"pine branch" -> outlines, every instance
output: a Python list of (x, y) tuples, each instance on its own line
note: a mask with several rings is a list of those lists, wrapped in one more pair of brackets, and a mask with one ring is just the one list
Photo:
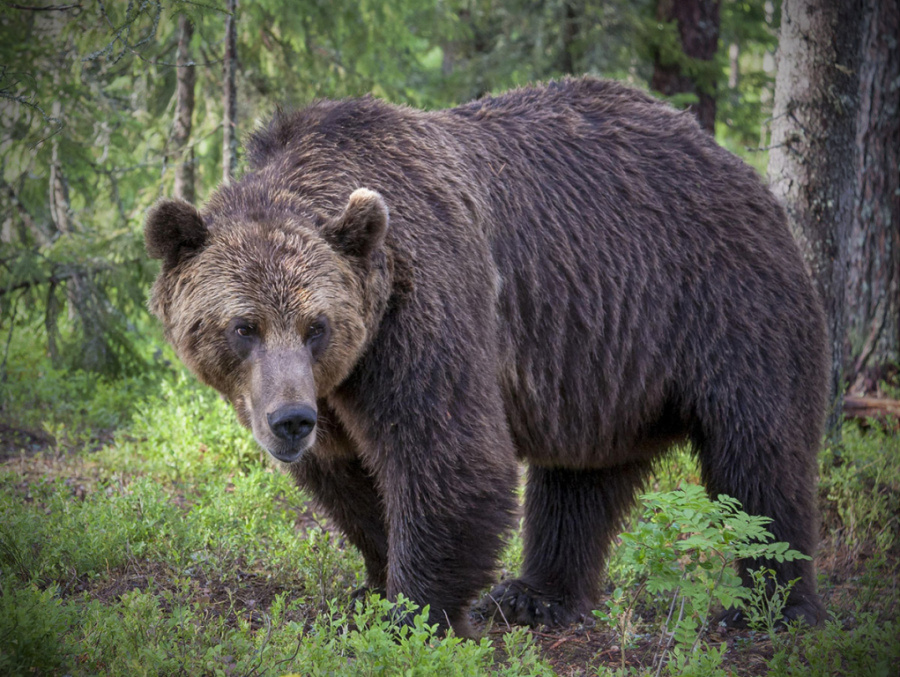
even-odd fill
[(15, 3), (5, 2), (4, 4), (10, 8), (25, 11), (32, 11), (36, 12), (45, 11), (67, 11), (71, 9), (82, 9), (82, 4), (59, 5), (37, 6), (28, 6), (20, 5)]
[(64, 264), (59, 264), (52, 266), (49, 275), (37, 276), (8, 285), (0, 290), (0, 298), (17, 291), (37, 287), (48, 284), (55, 285), (73, 278), (86, 275), (91, 276), (97, 273), (114, 270), (121, 266), (136, 265), (142, 263), (142, 259), (130, 259), (115, 265), (108, 263), (96, 263), (90, 266), (79, 266), (75, 267)]

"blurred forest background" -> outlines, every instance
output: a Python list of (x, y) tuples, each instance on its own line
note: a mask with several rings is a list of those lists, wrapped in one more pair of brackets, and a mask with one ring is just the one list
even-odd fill
[(589, 73), (625, 81), (693, 110), (707, 131), (766, 175), (786, 205), (829, 310), (835, 357), (834, 391), (856, 384), (857, 394), (878, 395), (877, 384), (897, 371), (900, 295), (897, 3), (885, 0), (851, 2), (747, 0), (607, 0), (274, 0), (205, 2), (132, 0), (51, 3), (22, 1), (0, 3), (0, 381), (8, 379), (9, 348), (16, 334), (25, 334), (58, 368), (83, 369), (114, 376), (145, 370), (151, 357), (137, 347), (148, 326), (144, 299), (155, 268), (142, 253), (141, 220), (157, 197), (175, 195), (200, 204), (219, 182), (241, 172), (239, 139), (260, 124), (278, 106), (301, 106), (317, 97), (374, 96), (423, 108), (444, 107), (523, 84), (571, 74)]
[[(900, 0), (0, 0), (0, 674), (310, 674), (703, 675), (895, 675), (900, 653), (900, 388), (897, 375), (900, 322)], [(239, 427), (229, 406), (183, 370), (145, 307), (156, 266), (144, 253), (142, 227), (147, 209), (163, 195), (198, 203), (242, 172), (240, 141), (278, 107), (300, 107), (317, 98), (366, 95), (424, 108), (446, 107), (527, 83), (583, 73), (622, 80), (686, 109), (724, 146), (750, 163), (781, 200), (826, 308), (831, 339), (832, 406), (819, 466), (820, 547), (815, 560), (829, 619), (825, 628), (776, 634), (777, 594), (757, 610), (755, 627), (737, 633), (711, 627), (712, 600), (735, 594), (722, 578), (734, 560), (735, 527), (704, 496), (691, 450), (679, 447), (656, 470), (643, 500), (611, 560), (598, 608), (581, 625), (550, 631), (488, 627), (479, 643), (432, 636), (421, 618), (402, 638), (387, 622), (387, 603), (355, 607), (354, 592), (363, 583), (361, 558), (313, 512), (287, 476), (266, 468), (250, 435)], [(521, 561), (521, 540), (512, 534), (498, 574), (515, 572)]]

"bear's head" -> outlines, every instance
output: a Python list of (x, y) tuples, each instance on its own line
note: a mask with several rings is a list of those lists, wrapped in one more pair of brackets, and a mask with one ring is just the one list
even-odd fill
[(358, 189), (351, 194), (340, 214), (317, 225), (287, 212), (258, 210), (234, 217), (234, 210), (218, 213), (214, 205), (203, 215), (188, 203), (164, 199), (148, 215), (145, 228), (146, 249), (151, 257), (162, 259), (162, 268), (151, 293), (150, 309), (163, 323), (167, 338), (185, 364), (203, 381), (224, 394), (233, 405), (241, 423), (250, 428), (259, 444), (280, 461), (292, 463), (314, 444), (316, 433), (317, 401), (329, 394), (347, 377), (362, 354), (386, 306), (391, 282), (384, 241), (389, 219), (384, 199), (372, 190)]

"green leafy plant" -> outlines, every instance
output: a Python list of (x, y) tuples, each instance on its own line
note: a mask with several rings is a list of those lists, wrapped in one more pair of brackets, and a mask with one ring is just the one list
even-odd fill
[(777, 581), (774, 570), (766, 568), (760, 568), (750, 572), (753, 583), (744, 611), (749, 627), (755, 630), (762, 630), (767, 632), (769, 637), (774, 641), (791, 590), (796, 581), (792, 581), (785, 585)]
[(633, 632), (635, 610), (646, 596), (662, 617), (656, 663), (661, 667), (674, 644), (681, 653), (673, 654), (676, 665), (686, 665), (683, 651), (694, 655), (708, 626), (712, 605), (745, 608), (752, 598), (751, 591), (743, 587), (733, 565), (740, 559), (788, 561), (806, 557), (783, 543), (774, 543), (765, 527), (770, 518), (745, 514), (736, 499), (721, 494), (717, 500), (710, 500), (701, 486), (687, 485), (679, 490), (662, 493), (650, 493), (640, 497), (645, 509), (641, 519), (631, 531), (621, 534), (622, 543), (615, 555), (615, 568), (624, 578), (603, 610), (594, 611), (596, 616), (618, 632), (622, 643), (622, 667), (625, 667), (625, 649)]
[(41, 590), (33, 585), (18, 588), (11, 579), (0, 579), (0, 674), (8, 675), (27, 674), (53, 674), (67, 663), (71, 648), (65, 640), (65, 634), (75, 619), (71, 610), (62, 604), (56, 587)]
[(900, 624), (895, 620), (883, 621), (874, 614), (867, 612), (861, 612), (844, 621), (832, 618), (818, 632), (802, 635), (796, 626), (788, 627), (786, 640), (779, 643), (769, 665), (769, 676), (774, 677), (830, 677), (834, 675), (865, 675), (869, 677), (894, 677), (897, 673), (897, 666), (900, 662)]
[(541, 659), (540, 651), (536, 644), (533, 636), (528, 628), (517, 627), (503, 635), (503, 646), (506, 656), (506, 665), (498, 670), (497, 674), (506, 677), (513, 677), (527, 675), (542, 676), (550, 676), (555, 674), (549, 666)]
[(824, 521), (835, 544), (844, 549), (847, 555), (854, 559), (874, 545), (878, 552), (887, 552), (900, 543), (900, 492), (896, 491), (900, 483), (900, 435), (892, 435), (875, 428), (864, 432), (854, 425), (846, 425), (843, 432), (845, 451), (839, 455), (831, 448), (822, 454), (820, 465), (820, 494), (825, 498), (826, 506), (823, 512)]
[[(722, 664), (727, 646), (723, 644), (718, 647), (708, 647), (705, 652), (699, 652), (692, 650), (686, 650), (677, 644), (669, 653), (668, 661), (665, 665), (667, 673), (675, 677), (727, 677), (728, 673), (722, 668)], [(661, 664), (657, 669), (657, 675), (660, 671)]]

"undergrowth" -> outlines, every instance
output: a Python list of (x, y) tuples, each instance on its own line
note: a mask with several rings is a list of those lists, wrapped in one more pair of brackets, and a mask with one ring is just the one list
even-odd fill
[[(738, 586), (731, 564), (748, 547), (764, 548), (768, 557), (796, 556), (764, 536), (764, 521), (744, 515), (728, 497), (712, 502), (698, 486), (697, 466), (688, 449), (677, 449), (658, 469), (610, 562), (607, 598), (572, 637), (605, 637), (590, 654), (560, 662), (555, 648), (565, 639), (522, 628), (488, 633), (479, 642), (439, 636), (407, 605), (412, 623), (398, 628), (388, 621), (399, 613), (385, 601), (370, 596), (365, 604), (350, 597), (365, 579), (360, 556), (314, 512), (287, 476), (267, 466), (250, 435), (236, 424), (230, 406), (178, 368), (170, 352), (147, 347), (147, 361), (158, 365), (143, 375), (111, 381), (52, 369), (26, 345), (13, 344), (0, 398), (2, 430), (26, 431), (30, 444), (4, 436), (0, 468), (0, 674), (77, 675), (495, 674), (514, 675), (578, 674), (691, 675), (759, 674), (740, 658), (755, 645), (767, 647), (763, 667), (773, 675), (888, 674), (900, 659), (896, 567), (900, 535), (900, 435), (847, 425), (841, 454), (822, 454), (820, 487), (824, 540), (819, 562), (821, 591), (832, 616), (823, 629), (793, 628), (775, 633), (779, 599), (760, 601)], [(756, 627), (725, 645), (708, 624), (717, 605), (747, 604)], [(501, 562), (503, 576), (514, 573), (521, 561), (521, 538), (514, 535)]]

